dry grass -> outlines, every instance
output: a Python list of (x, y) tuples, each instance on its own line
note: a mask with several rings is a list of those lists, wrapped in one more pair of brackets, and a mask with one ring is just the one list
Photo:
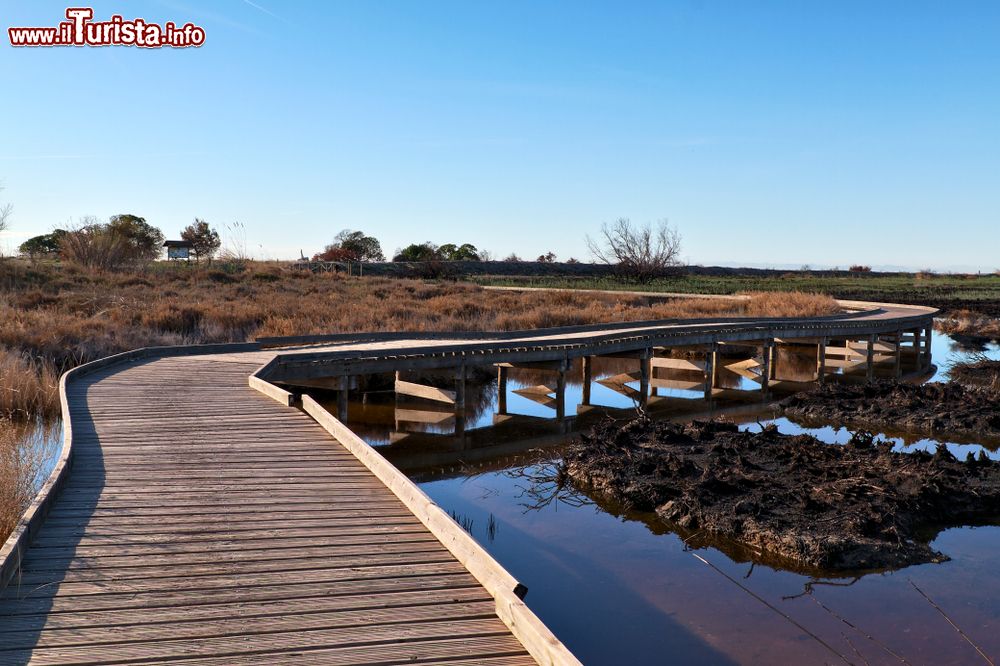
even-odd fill
[(45, 449), (36, 438), (26, 436), (25, 427), (0, 418), (0, 544), (14, 530), (21, 516), (32, 500), (41, 482), (40, 475), (45, 462)]
[(992, 318), (970, 310), (957, 310), (948, 313), (946, 317), (936, 322), (936, 328), (947, 334), (989, 339), (1000, 340), (1000, 319)]
[(794, 293), (759, 293), (744, 301), (689, 299), (660, 301), (643, 296), (576, 292), (527, 292), (491, 291), (469, 284), (378, 278), (347, 278), (334, 274), (312, 275), (273, 264), (256, 264), (240, 274), (183, 266), (162, 266), (143, 274), (92, 273), (56, 266), (27, 267), (10, 262), (0, 279), (0, 321), (0, 413), (25, 417), (57, 413), (55, 394), (58, 374), (80, 363), (142, 346), (245, 341), (256, 337), (361, 331), (510, 330), (605, 322), (679, 317), (744, 316), (809, 316), (837, 311), (836, 302), (825, 296)]
[(78, 364), (123, 351), (150, 345), (245, 341), (257, 337), (358, 331), (511, 330), (617, 321), (720, 316), (808, 316), (833, 313), (838, 309), (832, 298), (806, 294), (756, 294), (745, 300), (682, 299), (665, 301), (625, 294), (489, 291), (473, 285), (303, 273), (272, 264), (252, 264), (242, 273), (183, 266), (160, 266), (141, 274), (90, 273), (68, 266), (30, 266), (10, 261), (0, 263), (0, 420), (0, 479), (0, 541), (6, 537), (37, 490), (45, 451), (28, 426), (41, 417), (58, 416), (58, 376)]
[(994, 360), (982, 353), (976, 353), (963, 360), (952, 363), (947, 372), (949, 379), (971, 385), (984, 386), (989, 387), (996, 391), (1000, 392), (1000, 361)]

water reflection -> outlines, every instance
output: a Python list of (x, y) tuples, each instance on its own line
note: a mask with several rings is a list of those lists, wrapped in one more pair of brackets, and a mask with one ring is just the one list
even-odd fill
[[(1000, 654), (1000, 606), (1000, 582), (994, 572), (1000, 564), (1000, 527), (953, 528), (936, 535), (931, 546), (951, 556), (951, 562), (913, 566), (898, 572), (845, 578), (800, 570), (741, 545), (692, 533), (595, 496), (588, 496), (559, 479), (559, 449), (570, 437), (554, 419), (552, 407), (515, 392), (552, 381), (545, 372), (510, 370), (506, 414), (497, 419), (497, 392), (484, 387), (482, 400), (470, 398), (466, 411), (468, 429), (458, 437), (448, 423), (397, 426), (396, 419), (383, 416), (379, 424), (351, 423), (442, 506), (469, 521), (471, 534), (529, 589), (528, 604), (586, 664), (670, 663), (966, 663), (980, 658), (909, 581), (927, 595), (988, 654)], [(798, 424), (777, 416), (762, 400), (753, 380), (734, 373), (711, 404), (697, 390), (661, 389), (646, 409), (658, 417), (681, 420), (726, 415), (751, 430), (773, 421), (785, 433), (809, 433), (830, 444), (846, 443), (851, 432), (822, 423)], [(570, 432), (587, 428), (597, 419), (631, 417), (639, 405), (631, 397), (600, 382), (593, 383), (590, 409), (584, 409), (579, 366), (573, 366), (567, 379), (567, 420)], [(883, 434), (902, 452), (945, 446), (960, 458), (984, 445), (949, 437), (943, 441), (891, 432)], [(790, 353), (783, 361), (790, 381), (809, 381), (817, 360), (806, 353)], [(942, 367), (970, 352), (965, 347), (937, 334), (932, 341), (935, 358)], [(595, 380), (636, 372), (634, 359), (613, 359), (593, 368)], [(391, 413), (397, 405), (386, 395), (382, 408)], [(997, 447), (990, 442), (987, 453), (998, 458)], [(368, 396), (369, 409), (380, 398)], [(1000, 358), (995, 344), (987, 352)], [(365, 412), (351, 411), (352, 420)]]

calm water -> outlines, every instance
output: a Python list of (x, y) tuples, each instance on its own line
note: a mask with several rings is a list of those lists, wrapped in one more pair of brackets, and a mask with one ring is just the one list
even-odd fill
[[(391, 393), (373, 386), (364, 403), (351, 404), (351, 425), (415, 480), (530, 590), (526, 602), (585, 664), (669, 663), (899, 663), (958, 664), (984, 662), (975, 650), (913, 586), (918, 586), (989, 655), (1000, 654), (1000, 527), (950, 529), (939, 534), (932, 545), (952, 558), (949, 562), (851, 578), (814, 578), (752, 561), (737, 545), (718, 543), (693, 550), (650, 515), (627, 513), (574, 491), (560, 489), (550, 482), (561, 444), (571, 437), (552, 421), (554, 408), (517, 391), (546, 381), (546, 374), (511, 371), (506, 415), (498, 417), (496, 381), (486, 381), (469, 394), (464, 437), (455, 437), (455, 420), (426, 402), (400, 403), (403, 420)], [(774, 421), (784, 433), (808, 432), (831, 444), (847, 441), (850, 431), (828, 427), (805, 429), (764, 409), (756, 396), (731, 391), (719, 397), (714, 415), (726, 413), (752, 430)], [(649, 409), (665, 417), (682, 419), (707, 415), (699, 392), (663, 389)], [(934, 336), (933, 348), (938, 380), (949, 363), (969, 352), (945, 336)], [(634, 401), (622, 393), (595, 382), (591, 403), (633, 409)], [(914, 436), (894, 439), (901, 450), (932, 449), (939, 442)], [(595, 379), (631, 371), (628, 360), (595, 368)], [(583, 387), (570, 383), (567, 390), (567, 414), (575, 415)], [(603, 410), (585, 411), (575, 419), (577, 429), (606, 416)], [(976, 444), (943, 442), (957, 454), (982, 448)], [(813, 368), (814, 357), (799, 360), (798, 370), (805, 375)], [(730, 389), (750, 388), (751, 381), (731, 377)], [(786, 358), (785, 367), (794, 373), (796, 359)], [(1000, 359), (995, 345), (985, 351)]]
[[(530, 589), (526, 602), (586, 664), (676, 663), (870, 663), (957, 664), (985, 662), (912, 585), (918, 586), (989, 655), (1000, 655), (1000, 527), (950, 529), (938, 535), (932, 545), (952, 558), (949, 562), (851, 578), (812, 578), (752, 561), (737, 545), (718, 543), (693, 550), (650, 515), (627, 513), (574, 491), (561, 490), (549, 481), (563, 444), (573, 436), (553, 421), (554, 409), (539, 395), (521, 390), (551, 381), (551, 375), (511, 370), (505, 415), (497, 416), (498, 390), (491, 372), (469, 388), (463, 437), (455, 437), (456, 421), (448, 411), (425, 401), (395, 402), (389, 377), (371, 381), (363, 400), (350, 404), (350, 424), (410, 476), (439, 504), (458, 518), (481, 544)], [(808, 432), (829, 443), (843, 443), (851, 436), (848, 430), (829, 427), (805, 428), (772, 414), (749, 389), (756, 384), (731, 372), (722, 374), (726, 390), (709, 413), (699, 391), (662, 387), (648, 411), (666, 418), (684, 419), (726, 415), (753, 429), (774, 421), (783, 433)], [(939, 381), (950, 362), (978, 350), (1000, 359), (998, 348), (966, 349), (944, 335), (935, 335), (932, 345)], [(577, 430), (607, 416), (603, 409), (577, 410), (583, 393), (575, 367), (567, 387), (567, 413)], [(591, 404), (630, 411), (636, 403), (621, 391), (596, 382), (592, 385)], [(39, 478), (45, 478), (59, 450), (58, 426), (36, 430), (34, 442), (50, 456)], [(816, 359), (806, 354), (778, 359), (788, 377), (808, 378)], [(634, 360), (595, 363), (595, 380), (634, 371)], [(938, 441), (913, 436), (894, 438), (900, 450), (933, 449)], [(958, 455), (981, 448), (978, 444), (943, 442)]]

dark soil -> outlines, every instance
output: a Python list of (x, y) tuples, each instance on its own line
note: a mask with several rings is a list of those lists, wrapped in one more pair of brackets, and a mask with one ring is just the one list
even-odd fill
[(893, 453), (891, 444), (874, 440), (870, 435), (858, 434), (845, 446), (827, 444), (807, 435), (782, 435), (772, 426), (759, 433), (740, 432), (734, 423), (698, 422), (684, 425), (641, 418), (624, 424), (609, 421), (582, 437), (565, 452), (565, 473), (579, 487), (638, 511), (653, 511), (664, 524), (734, 540), (759, 550), (763, 560), (773, 556), (824, 571), (856, 571), (891, 568), (949, 559), (927, 545), (940, 528), (988, 522), (1000, 513), (1000, 464), (985, 457), (958, 462), (943, 446), (935, 453)]
[(800, 393), (785, 399), (779, 404), (785, 415), (798, 419), (836, 423), (852, 423), (877, 428), (920, 430), (926, 432), (965, 433), (993, 440), (1000, 436), (1000, 394), (987, 388), (969, 387), (953, 382), (916, 385), (889, 381), (879, 381), (867, 384), (849, 384), (831, 383), (811, 391)]

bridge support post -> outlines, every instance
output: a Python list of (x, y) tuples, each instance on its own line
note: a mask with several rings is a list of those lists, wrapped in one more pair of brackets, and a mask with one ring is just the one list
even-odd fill
[(582, 404), (588, 407), (591, 403), (592, 364), (593, 357), (589, 356), (584, 356), (582, 359)]
[(933, 328), (933, 324), (931, 324), (926, 327), (924, 336), (925, 352), (923, 361), (926, 369), (930, 368), (932, 364), (932, 350)]
[(870, 382), (874, 380), (874, 348), (877, 335), (872, 334), (868, 336), (867, 345), (867, 361), (866, 365), (867, 379)]
[(503, 415), (507, 415), (507, 395), (508, 373), (508, 368), (504, 366), (498, 366), (497, 388), (498, 394), (498, 414)]
[(342, 385), (337, 394), (337, 405), (338, 419), (342, 422), (346, 422), (348, 418), (349, 390), (350, 379), (346, 376), (342, 378)]
[(716, 378), (716, 369), (718, 350), (717, 344), (713, 343), (708, 348), (706, 355), (704, 376), (705, 380), (704, 389), (704, 397), (706, 401), (711, 401)]
[(766, 341), (762, 348), (761, 384), (762, 393), (766, 395), (768, 391), (771, 371), (772, 356), (774, 352), (774, 340)]
[(466, 382), (466, 367), (464, 361), (456, 367), (455, 382), (455, 392), (454, 408), (456, 425), (455, 426), (455, 434), (460, 436), (464, 435), (465, 427), (465, 404)]
[(826, 349), (828, 341), (825, 337), (820, 339), (817, 345), (817, 380), (821, 385), (825, 383), (826, 379)]
[(568, 361), (561, 362), (557, 371), (555, 399), (556, 399), (556, 413), (557, 419), (561, 422), (566, 418), (565, 401), (566, 377), (568, 366)]
[(464, 362), (455, 368), (455, 401), (454, 401), (456, 412), (464, 410), (465, 404), (466, 374), (466, 367)]
[(651, 361), (652, 353), (652, 349), (646, 348), (640, 354), (640, 404), (644, 406), (648, 403), (650, 384)]
[(897, 380), (901, 378), (902, 374), (902, 351), (903, 331), (897, 331), (896, 335), (894, 357), (894, 376)]

